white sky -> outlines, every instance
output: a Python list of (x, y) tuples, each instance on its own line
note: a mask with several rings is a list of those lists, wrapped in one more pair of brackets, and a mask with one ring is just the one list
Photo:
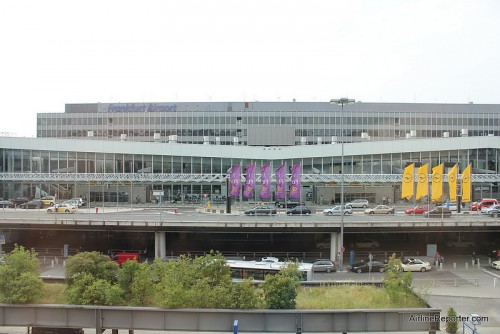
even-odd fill
[(367, 102), (500, 103), (500, 0), (302, 0), (178, 0), (85, 0), (1, 0), (0, 5), (0, 100), (2, 111), (0, 130), (22, 136), (36, 136), (36, 112), (64, 112), (64, 103), (127, 102), (260, 101), (324, 101), (345, 96)]

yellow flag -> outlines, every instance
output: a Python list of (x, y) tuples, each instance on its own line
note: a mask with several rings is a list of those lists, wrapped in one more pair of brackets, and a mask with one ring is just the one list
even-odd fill
[(461, 187), (462, 197), (461, 201), (465, 203), (466, 202), (471, 202), (471, 166), (470, 164), (463, 170), (462, 175), (462, 180)]
[(413, 163), (409, 165), (404, 169), (404, 170), (402, 182), (402, 187), (401, 198), (404, 198), (409, 199), (413, 196), (414, 190), (414, 165)]
[(456, 197), (457, 193), (456, 189), (457, 181), (457, 174), (458, 164), (455, 164), (453, 168), (449, 171), (448, 175), (449, 193), (449, 197), (451, 202), (456, 202)]
[(416, 200), (418, 200), (428, 195), (428, 164), (426, 164), (420, 167), (419, 167), (417, 171), (418, 179), (416, 194)]
[(442, 193), (442, 181), (443, 175), (444, 165), (443, 163), (439, 165), (432, 168), (432, 201), (436, 202), (440, 202), (441, 201)]

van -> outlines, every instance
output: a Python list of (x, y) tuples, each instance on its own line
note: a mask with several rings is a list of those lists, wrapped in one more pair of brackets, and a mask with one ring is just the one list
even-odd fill
[(123, 263), (127, 261), (136, 261), (138, 264), (140, 261), (140, 253), (134, 252), (123, 252), (119, 253), (115, 253), (112, 257), (111, 259), (118, 264), (121, 269)]

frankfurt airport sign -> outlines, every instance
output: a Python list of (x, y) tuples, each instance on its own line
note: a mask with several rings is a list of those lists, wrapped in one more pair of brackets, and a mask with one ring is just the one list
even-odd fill
[(177, 111), (177, 104), (162, 104), (148, 103), (129, 103), (125, 104), (109, 104), (107, 112), (173, 112)]

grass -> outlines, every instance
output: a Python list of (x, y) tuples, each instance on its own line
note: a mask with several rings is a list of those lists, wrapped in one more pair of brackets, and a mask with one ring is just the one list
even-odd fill
[(378, 288), (374, 286), (352, 285), (343, 285), (339, 286), (317, 287), (299, 287), (296, 306), (297, 309), (368, 309), (397, 308), (418, 308), (427, 307), (425, 303), (415, 295), (403, 296), (394, 302), (390, 300), (384, 288)]
[[(371, 309), (394, 308), (422, 308), (427, 306), (422, 300), (415, 295), (405, 296), (394, 302), (390, 301), (384, 288), (379, 288), (369, 285), (340, 285), (336, 286), (308, 287), (299, 287), (297, 291), (296, 308), (299, 309)], [(46, 304), (66, 304), (63, 295), (66, 285), (64, 284), (54, 284), (44, 284), (43, 292), (43, 296), (39, 303)]]
[(66, 284), (56, 283), (45, 283), (43, 289), (43, 295), (41, 300), (40, 301), (41, 304), (66, 304), (66, 303), (63, 297), (63, 293), (66, 287)]

